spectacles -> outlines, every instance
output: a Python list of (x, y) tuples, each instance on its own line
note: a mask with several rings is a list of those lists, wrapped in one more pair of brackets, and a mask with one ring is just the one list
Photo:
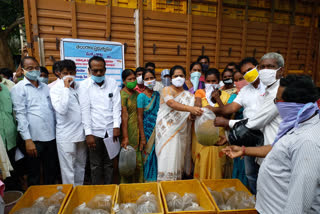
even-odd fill
[(107, 70), (105, 69), (89, 69), (94, 73), (101, 72), (105, 72)]

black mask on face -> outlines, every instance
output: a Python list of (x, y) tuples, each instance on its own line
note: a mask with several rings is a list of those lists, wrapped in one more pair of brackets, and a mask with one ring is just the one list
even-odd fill
[(202, 68), (203, 72), (206, 72), (207, 71), (209, 67), (208, 64), (202, 64)]
[(225, 85), (229, 85), (233, 84), (233, 80), (234, 79), (231, 78), (223, 80), (223, 82)]

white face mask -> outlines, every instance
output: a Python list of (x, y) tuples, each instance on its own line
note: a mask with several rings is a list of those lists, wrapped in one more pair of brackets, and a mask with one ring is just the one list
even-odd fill
[(143, 83), (142, 75), (138, 77), (137, 78), (137, 84), (142, 85), (140, 84), (144, 84)]
[(144, 81), (144, 86), (148, 87), (150, 90), (154, 90), (153, 89), (156, 83), (156, 80), (152, 80), (150, 81)]
[(72, 78), (73, 79), (70, 83), (71, 86), (74, 82), (75, 76), (71, 75), (67, 75), (62, 78), (63, 82), (66, 78)]
[(172, 84), (176, 87), (182, 87), (185, 82), (185, 78), (179, 77), (175, 77), (177, 78), (172, 79)]
[(259, 78), (261, 81), (265, 86), (269, 86), (273, 84), (277, 80), (276, 77), (277, 71), (281, 68), (279, 68), (275, 70), (273, 69), (265, 69), (259, 70)]
[(208, 90), (212, 88), (214, 90), (219, 88), (219, 84), (213, 84), (205, 83), (205, 89)]

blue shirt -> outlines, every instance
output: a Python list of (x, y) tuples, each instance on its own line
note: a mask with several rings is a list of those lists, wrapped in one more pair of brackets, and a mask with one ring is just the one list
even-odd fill
[(273, 147), (264, 160), (259, 170), (257, 185), (257, 197), (256, 208), (260, 214), (303, 214), (301, 213), (314, 214), (319, 213), (320, 207), (320, 146), (319, 136), (320, 130), (320, 120), (319, 115), (315, 115), (314, 117), (304, 122), (300, 123), (298, 128), (291, 130), (278, 141)]
[(44, 142), (49, 141), (55, 139), (55, 117), (53, 108), (51, 102), (48, 86), (38, 81), (38, 88), (33, 85), (28, 79), (24, 78), (24, 79), (14, 86), (11, 91), (11, 96), (18, 123), (18, 130), (24, 140), (31, 139), (34, 141), (40, 141)]

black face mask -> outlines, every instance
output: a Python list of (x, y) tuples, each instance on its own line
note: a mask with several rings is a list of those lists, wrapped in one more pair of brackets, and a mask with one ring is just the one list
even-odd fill
[(208, 64), (202, 64), (202, 68), (203, 72), (206, 72), (207, 71), (209, 67)]
[(223, 80), (223, 82), (225, 85), (229, 85), (233, 84), (233, 80), (234, 79), (231, 78)]

